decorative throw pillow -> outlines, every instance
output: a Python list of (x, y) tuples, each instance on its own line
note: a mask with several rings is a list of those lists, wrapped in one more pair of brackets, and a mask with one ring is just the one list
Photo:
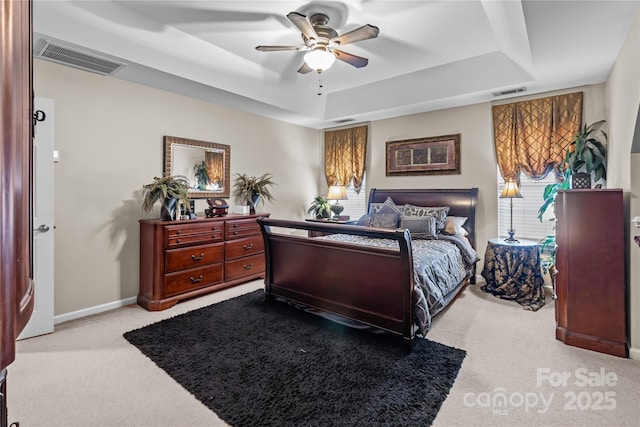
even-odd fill
[(393, 200), (389, 197), (382, 203), (372, 203), (370, 207), (370, 213), (381, 213), (390, 214), (394, 213), (400, 215), (401, 213), (401, 208), (397, 206)]
[(424, 207), (406, 204), (402, 208), (402, 215), (409, 216), (417, 216), (421, 217), (426, 216), (435, 215), (437, 220), (437, 227), (436, 225), (438, 231), (444, 229), (447, 215), (449, 211), (450, 207)]
[(367, 227), (370, 221), (370, 216), (369, 214), (365, 214), (359, 218), (355, 225)]
[(368, 226), (371, 227), (392, 229), (396, 229), (398, 226), (398, 221), (399, 215), (396, 213), (373, 213), (369, 215), (369, 221)]
[(437, 219), (435, 215), (420, 216), (410, 215), (402, 215), (400, 223), (400, 228), (409, 230), (411, 234), (412, 238), (423, 238), (427, 239), (432, 238), (437, 238)]
[(465, 236), (469, 235), (467, 231), (463, 226), (467, 219), (467, 217), (462, 217), (448, 216), (446, 217), (445, 226), (443, 232), (445, 234), (452, 235)]

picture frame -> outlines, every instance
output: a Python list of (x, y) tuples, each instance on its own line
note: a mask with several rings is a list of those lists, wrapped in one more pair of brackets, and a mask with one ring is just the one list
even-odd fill
[(461, 174), (460, 161), (460, 134), (447, 135), (386, 142), (386, 176), (419, 175), (434, 175)]

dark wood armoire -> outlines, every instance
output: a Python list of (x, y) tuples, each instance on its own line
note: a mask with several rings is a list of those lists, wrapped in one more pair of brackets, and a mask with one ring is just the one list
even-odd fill
[(628, 347), (626, 328), (625, 239), (623, 193), (621, 189), (576, 190), (559, 191), (555, 200), (557, 253), (556, 262), (558, 273), (556, 277), (556, 338), (570, 345), (627, 358)]
[(15, 341), (27, 322), (33, 310), (32, 237), (31, 209), (32, 177), (32, 4), (30, 0), (17, 1), (11, 0), (0, 0), (0, 201), (0, 388), (0, 426), (8, 425), (6, 380), (7, 366), (15, 359)]

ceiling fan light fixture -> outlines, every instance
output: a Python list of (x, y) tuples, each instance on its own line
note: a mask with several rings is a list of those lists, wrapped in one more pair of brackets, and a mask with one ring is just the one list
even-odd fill
[(328, 51), (323, 47), (317, 48), (308, 53), (304, 55), (304, 60), (311, 69), (321, 72), (331, 67), (335, 61), (335, 57), (334, 54)]

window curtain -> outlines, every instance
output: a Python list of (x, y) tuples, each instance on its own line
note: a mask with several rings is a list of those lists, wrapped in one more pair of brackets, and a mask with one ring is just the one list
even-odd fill
[(222, 185), (223, 168), (224, 160), (224, 153), (220, 152), (205, 151), (205, 165), (208, 177), (212, 183), (217, 183)]
[(348, 185), (352, 179), (355, 190), (359, 193), (362, 183), (365, 167), (367, 137), (368, 125), (345, 129), (325, 131), (325, 173), (328, 186), (337, 185)]
[(520, 171), (534, 180), (543, 178), (552, 170), (560, 177), (567, 147), (580, 129), (582, 121), (582, 108), (583, 92), (575, 93), (512, 103), (493, 107), (494, 138), (498, 165), (504, 180), (519, 180)]

